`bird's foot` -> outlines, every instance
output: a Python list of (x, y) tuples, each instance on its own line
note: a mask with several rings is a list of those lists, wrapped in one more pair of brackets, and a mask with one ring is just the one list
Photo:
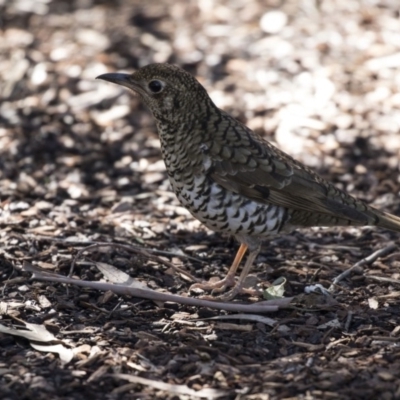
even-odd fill
[(211, 291), (212, 294), (218, 293), (223, 291), (227, 288), (230, 287), (235, 286), (235, 279), (233, 275), (227, 275), (224, 279), (214, 282), (205, 282), (193, 284), (188, 290), (199, 289), (210, 291)]
[[(227, 275), (224, 279), (214, 282), (197, 283), (191, 286), (189, 290), (196, 289), (198, 288), (204, 290), (211, 290), (211, 295), (206, 295), (199, 297), (204, 300), (217, 301), (229, 301), (235, 298), (239, 294), (246, 294), (252, 296), (259, 296), (260, 292), (254, 289), (247, 288), (242, 286), (244, 285), (239, 282), (235, 283), (235, 277)], [(227, 289), (229, 287), (234, 287), (227, 292), (217, 296), (216, 294), (221, 292)]]

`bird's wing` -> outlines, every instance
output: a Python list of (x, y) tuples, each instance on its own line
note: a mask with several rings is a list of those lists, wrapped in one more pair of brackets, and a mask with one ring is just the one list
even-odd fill
[[(207, 153), (211, 161), (210, 178), (228, 190), (241, 194), (255, 201), (274, 204), (290, 209), (335, 217), (356, 224), (374, 224), (375, 217), (368, 206), (352, 197), (321, 178), (313, 171), (283, 152), (276, 148), (249, 129), (222, 111), (222, 116), (215, 124), (214, 135), (206, 141)], [(322, 218), (321, 225), (325, 224)]]

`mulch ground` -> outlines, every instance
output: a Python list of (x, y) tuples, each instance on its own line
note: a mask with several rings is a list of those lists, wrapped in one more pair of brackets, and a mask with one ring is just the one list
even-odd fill
[[(399, 234), (372, 228), (307, 229), (272, 238), (264, 247), (251, 273), (266, 287), (277, 278), (286, 278), (285, 295), (296, 297), (290, 308), (264, 315), (278, 322), (272, 328), (255, 314), (253, 321), (222, 311), (140, 299), (69, 285), (38, 281), (20, 269), (25, 263), (66, 276), (80, 251), (72, 276), (86, 280), (103, 280), (96, 263), (112, 265), (155, 290), (186, 295), (192, 282), (156, 260), (118, 248), (99, 248), (81, 252), (92, 243), (107, 242), (131, 245), (159, 251), (158, 255), (199, 278), (224, 277), (238, 246), (234, 240), (207, 230), (184, 209), (170, 191), (153, 119), (138, 99), (120, 87), (94, 80), (100, 73), (134, 69), (152, 62), (174, 62), (197, 76), (218, 105), (340, 187), (382, 209), (400, 215), (400, 73), (400, 21), (397, 1), (326, 0), (322, 2), (245, 0), (188, 2), (183, 0), (148, 2), (25, 0), (0, 0), (0, 324), (9, 327), (22, 326), (22, 321), (44, 327), (75, 356), (69, 363), (62, 363), (58, 354), (33, 348), (34, 342), (0, 332), (0, 391), (2, 399), (189, 399), (198, 397), (232, 399), (400, 399), (400, 249), (396, 246), (390, 253), (356, 269), (336, 287), (330, 302), (320, 294), (304, 294), (305, 287), (316, 283), (328, 288), (335, 277), (375, 251), (399, 242)], [(236, 301), (256, 301), (240, 295)]]

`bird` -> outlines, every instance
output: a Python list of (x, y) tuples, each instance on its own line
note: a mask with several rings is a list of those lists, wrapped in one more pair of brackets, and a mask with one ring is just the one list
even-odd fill
[[(211, 230), (234, 236), (240, 245), (229, 271), (223, 279), (216, 282), (203, 282), (192, 285), (190, 289), (210, 290), (213, 299), (228, 301), (233, 299), (240, 293), (245, 293), (244, 282), (254, 263), (264, 241), (273, 235), (304, 227), (355, 226), (375, 226), (400, 232), (400, 217), (379, 210), (352, 196), (321, 177), (311, 169), (276, 147), (214, 104), (206, 90), (194, 76), (177, 66), (165, 63), (154, 63), (140, 68), (131, 74), (121, 73), (105, 73), (96, 78), (129, 88), (141, 98), (154, 117), (161, 143), (161, 152), (172, 189), (180, 202), (191, 214)], [(234, 278), (246, 251), (248, 255), (238, 281)]]

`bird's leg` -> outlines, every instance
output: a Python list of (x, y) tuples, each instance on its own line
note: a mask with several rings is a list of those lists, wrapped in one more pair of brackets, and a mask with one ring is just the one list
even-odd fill
[(243, 285), (247, 276), (248, 275), (255, 260), (260, 250), (260, 246), (250, 251), (244, 267), (241, 273), (238, 281), (234, 287), (228, 292), (222, 295), (217, 297), (216, 299), (226, 301), (232, 300), (238, 293), (242, 292), (246, 292), (254, 295), (254, 291), (247, 289), (243, 289)]
[(214, 292), (218, 292), (222, 291), (228, 287), (235, 286), (235, 276), (236, 272), (245, 253), (248, 247), (247, 245), (241, 244), (239, 249), (233, 262), (225, 278), (219, 281), (211, 283), (210, 282), (198, 283), (191, 286), (189, 290), (198, 288), (207, 290), (211, 290)]

